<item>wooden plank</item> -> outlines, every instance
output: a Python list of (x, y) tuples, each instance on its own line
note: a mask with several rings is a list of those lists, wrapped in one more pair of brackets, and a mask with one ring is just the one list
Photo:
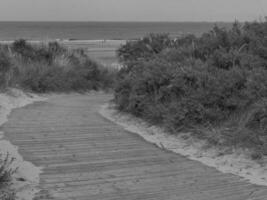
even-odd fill
[(198, 162), (189, 160), (182, 156), (161, 150), (154, 145), (146, 142), (141, 138), (106, 120), (97, 113), (98, 108), (110, 99), (110, 95), (97, 93), (86, 95), (73, 94), (65, 95), (52, 95), (47, 102), (33, 104), (16, 110), (12, 113), (7, 123), (1, 128), (9, 140), (19, 147), (20, 152), (24, 158), (39, 166), (44, 167), (40, 182), (41, 191), (37, 194), (35, 199), (45, 199), (66, 200), (70, 199), (81, 200), (196, 200), (267, 200), (267, 187), (255, 186), (236, 176), (219, 172)]

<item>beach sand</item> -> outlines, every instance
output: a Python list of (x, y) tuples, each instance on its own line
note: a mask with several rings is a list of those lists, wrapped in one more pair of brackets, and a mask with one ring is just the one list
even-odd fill
[[(12, 177), (12, 183), (11, 187), (16, 193), (17, 198), (15, 199), (22, 200), (29, 200), (33, 199), (35, 194), (38, 192), (39, 176), (42, 170), (31, 163), (24, 160), (20, 154), (19, 155), (18, 147), (15, 146), (6, 139), (4, 133), (0, 131), (0, 157), (3, 161), (8, 154), (10, 159), (14, 159), (13, 163), (8, 167), (13, 170), (17, 169), (15, 173)], [(0, 126), (4, 124), (7, 120), (9, 115), (13, 109), (23, 107), (36, 101), (42, 101), (45, 99), (33, 94), (26, 94), (20, 90), (14, 89), (10, 89), (4, 93), (0, 93)]]
[(147, 141), (156, 145), (160, 148), (185, 156), (190, 159), (198, 161), (208, 166), (213, 167), (220, 171), (224, 173), (230, 173), (241, 177), (253, 184), (264, 186), (267, 186), (267, 166), (252, 160), (244, 150), (245, 149), (236, 149), (231, 152), (227, 153), (222, 150), (224, 149), (217, 149), (213, 147), (207, 149), (207, 144), (204, 140), (200, 140), (196, 138), (192, 137), (191, 133), (180, 133), (176, 135), (172, 135), (167, 132), (161, 127), (153, 126), (145, 122), (144, 121), (129, 114), (123, 113), (118, 112), (115, 108), (113, 104), (106, 104), (99, 111), (101, 115), (109, 120), (114, 122), (129, 131), (137, 134), (144, 138)]
[(126, 41), (124, 40), (72, 40), (68, 40), (64, 41), (60, 41), (61, 44), (69, 48), (76, 49), (80, 48), (85, 50), (89, 57), (105, 66), (109, 67), (120, 68), (120, 66), (119, 62), (117, 58), (116, 51), (120, 46), (126, 43)]

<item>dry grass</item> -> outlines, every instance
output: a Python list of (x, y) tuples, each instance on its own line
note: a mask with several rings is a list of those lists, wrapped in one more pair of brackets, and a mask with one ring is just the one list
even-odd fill
[(10, 186), (12, 182), (12, 176), (16, 171), (17, 169), (12, 168), (12, 164), (14, 160), (14, 158), (10, 158), (9, 154), (7, 154), (4, 158), (0, 160), (0, 199), (3, 200), (14, 200), (15, 198), (15, 193), (11, 188)]
[(13, 86), (17, 86), (37, 92), (48, 92), (52, 91), (54, 92), (81, 91), (96, 90), (110, 88), (113, 84), (114, 79), (114, 74), (110, 72), (107, 68), (91, 60), (82, 49), (67, 49), (61, 46), (57, 43), (41, 44), (30, 44), (23, 40), (19, 40), (10, 45), (2, 45), (0, 49), (0, 53), (4, 55), (0, 61), (0, 74), (3, 78), (3, 81), (0, 86), (4, 87)]

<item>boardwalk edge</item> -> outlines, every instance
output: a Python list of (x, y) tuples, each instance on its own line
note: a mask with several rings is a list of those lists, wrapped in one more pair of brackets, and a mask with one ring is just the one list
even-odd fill
[(207, 166), (215, 168), (219, 171), (223, 173), (230, 173), (238, 176), (242, 179), (244, 179), (249, 182), (256, 185), (267, 186), (267, 166), (264, 166), (250, 159), (244, 152), (244, 150), (239, 149), (230, 154), (222, 154), (222, 149), (207, 148), (207, 144), (205, 141), (191, 137), (190, 133), (179, 133), (179, 135), (172, 135), (168, 133), (163, 128), (148, 124), (141, 119), (126, 113), (119, 112), (116, 108), (114, 104), (110, 103), (104, 105), (100, 108), (99, 113), (105, 118), (121, 126), (127, 131), (135, 133), (139, 135), (147, 141), (154, 144), (160, 148), (166, 150), (185, 156), (189, 159), (197, 161), (202, 163)]

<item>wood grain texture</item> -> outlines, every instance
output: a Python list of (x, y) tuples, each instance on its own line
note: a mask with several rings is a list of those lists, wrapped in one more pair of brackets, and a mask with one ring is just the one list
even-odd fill
[(36, 165), (45, 167), (41, 176), (40, 187), (41, 191), (36, 196), (35, 200), (48, 200), (52, 199), (59, 200), (267, 200), (267, 188), (253, 185), (231, 174), (224, 174), (214, 169), (176, 154), (162, 150), (153, 145), (146, 142), (136, 134), (128, 132), (119, 126), (101, 117), (97, 112), (100, 106), (109, 100), (112, 96), (100, 93), (87, 95), (72, 94), (66, 95), (52, 95), (47, 102), (36, 103), (16, 110), (11, 114), (8, 121), (1, 129), (5, 132), (6, 138), (19, 147), (19, 151), (25, 159), (32, 162)]

